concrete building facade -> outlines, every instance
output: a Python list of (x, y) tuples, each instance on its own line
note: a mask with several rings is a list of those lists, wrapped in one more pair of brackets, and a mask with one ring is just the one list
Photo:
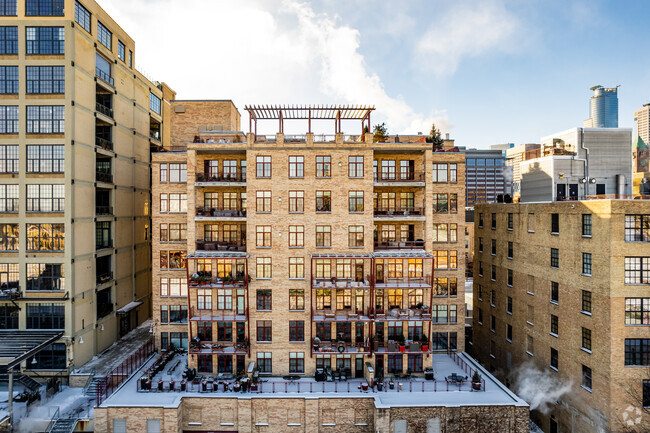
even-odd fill
[(525, 378), (538, 377), (539, 392), (551, 394), (562, 387), (570, 387), (559, 395), (550, 397), (534, 415), (545, 433), (563, 431), (597, 432), (648, 431), (650, 421), (644, 409), (650, 401), (650, 357), (648, 353), (649, 333), (647, 280), (643, 264), (650, 253), (645, 221), (649, 217), (650, 207), (645, 200), (587, 200), (587, 201), (514, 204), (477, 205), (476, 211), (474, 275), (473, 354), (497, 376), (517, 389)]
[(97, 3), (91, 0), (39, 1), (3, 1), (0, 22), (0, 71), (0, 132), (2, 139), (0, 173), (0, 209), (2, 237), (0, 268), (2, 296), (0, 302), (2, 329), (62, 329), (65, 336), (23, 367), (42, 376), (63, 376), (112, 344), (119, 337), (150, 316), (150, 147), (162, 145), (165, 111), (173, 91), (164, 85), (151, 82), (134, 68), (135, 43)]

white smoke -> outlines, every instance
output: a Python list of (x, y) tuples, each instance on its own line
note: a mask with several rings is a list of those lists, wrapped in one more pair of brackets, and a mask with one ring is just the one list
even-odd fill
[(573, 381), (567, 382), (561, 380), (555, 375), (548, 371), (544, 371), (537, 368), (533, 362), (529, 361), (519, 366), (512, 374), (515, 392), (529, 404), (531, 410), (537, 410), (545, 414), (549, 413), (549, 404), (553, 404), (560, 399), (561, 396), (572, 390)]

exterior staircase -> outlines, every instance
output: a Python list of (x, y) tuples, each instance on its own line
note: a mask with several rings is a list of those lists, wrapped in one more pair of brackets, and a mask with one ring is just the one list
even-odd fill
[(77, 418), (58, 418), (49, 427), (46, 431), (46, 433), (73, 433), (78, 420)]
[(86, 387), (83, 394), (89, 397), (96, 398), (97, 395), (99, 390), (98, 389), (99, 383), (100, 383), (105, 379), (102, 377), (93, 377), (93, 378), (90, 382)]

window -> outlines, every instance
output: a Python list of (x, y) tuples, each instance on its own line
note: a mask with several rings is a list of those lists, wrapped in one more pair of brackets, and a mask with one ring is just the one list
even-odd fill
[(555, 213), (551, 214), (551, 233), (554, 234), (558, 234), (559, 232), (559, 215), (560, 214)]
[(478, 319), (477, 319), (479, 324), (482, 324), (483, 322), (483, 312), (481, 308), (478, 308)]
[(530, 305), (527, 305), (527, 324), (534, 325), (534, 307)]
[(582, 387), (590, 391), (591, 391), (592, 387), (592, 372), (591, 368), (582, 365)]
[(18, 134), (19, 128), (18, 106), (0, 106), (0, 134)]
[(331, 247), (331, 226), (327, 225), (316, 225), (316, 247)]
[(556, 337), (558, 336), (559, 319), (558, 316), (552, 315), (550, 317), (550, 334)]
[(331, 156), (316, 156), (316, 178), (327, 178), (331, 177)]
[(591, 276), (592, 268), (592, 257), (591, 253), (582, 253), (582, 274), (585, 275)]
[(65, 168), (64, 146), (60, 145), (27, 145), (27, 173), (63, 173)]
[(513, 286), (513, 271), (510, 269), (508, 269), (507, 272), (507, 285), (511, 287)]
[(495, 290), (491, 290), (491, 300), (490, 302), (492, 307), (495, 307), (496, 305), (496, 292)]
[(625, 325), (650, 325), (650, 298), (626, 298), (625, 303)]
[(448, 183), (448, 164), (439, 164), (433, 163), (433, 183)]
[[(168, 167), (169, 182), (176, 183), (183, 183), (187, 182), (187, 163), (181, 164), (169, 164)], [(162, 180), (162, 167), (161, 169), (161, 182)], [(167, 180), (166, 175), (165, 177), (165, 183)]]
[(512, 314), (513, 312), (513, 301), (512, 297), (508, 296), (507, 299), (507, 312), (508, 314)]
[(592, 308), (592, 299), (591, 292), (583, 290), (582, 293), (582, 312), (591, 314)]
[(187, 278), (160, 278), (160, 296), (165, 297), (169, 296), (176, 297), (180, 296), (185, 297), (187, 296)]
[[(125, 62), (125, 44), (118, 40), (118, 58), (123, 62)], [(155, 111), (159, 114), (161, 113), (159, 111)]]
[(289, 279), (304, 279), (304, 258), (300, 257), (293, 257), (289, 259)]
[(47, 106), (27, 106), (27, 134), (63, 134), (65, 131), (64, 106)]
[(591, 352), (592, 344), (592, 335), (591, 330), (586, 328), (582, 327), (582, 332), (581, 347), (586, 350), (590, 352)]
[(152, 93), (150, 93), (150, 110), (160, 115), (161, 113), (161, 99)]
[(289, 373), (304, 373), (304, 353), (289, 352)]
[(16, 26), (4, 26), (0, 28), (0, 54), (5, 54), (9, 55), (14, 54), (18, 54), (18, 34)]
[(131, 50), (129, 50), (129, 54), (128, 61), (129, 67), (132, 68), (133, 64), (133, 54)]
[(650, 242), (650, 215), (625, 215), (625, 242)]
[(531, 336), (527, 336), (527, 346), (526, 350), (528, 354), (532, 356), (534, 353), (534, 338)]
[(650, 284), (650, 257), (625, 257), (625, 284)]
[(497, 248), (497, 244), (496, 239), (491, 239), (491, 255), (495, 256), (496, 254)]
[(289, 321), (289, 341), (294, 342), (304, 342), (304, 321)]
[(496, 265), (491, 265), (491, 279), (492, 281), (496, 281), (497, 277)]
[(289, 178), (304, 178), (304, 156), (289, 156)]
[(491, 229), (493, 229), (493, 230), (497, 228), (497, 220), (496, 213), (492, 213), (491, 220)]
[(480, 237), (478, 239), (478, 250), (479, 252), (483, 252), (483, 239), (484, 238)]
[(507, 220), (507, 229), (509, 230), (513, 230), (514, 223), (513, 222), (513, 213), (508, 213)]
[(265, 373), (269, 374), (272, 373), (272, 352), (257, 352), (257, 365), (260, 373)]
[(0, 66), (0, 94), (17, 94), (19, 86), (18, 77), (18, 66)]
[(89, 11), (82, 5), (77, 1), (75, 1), (75, 21), (84, 29), (89, 33), (91, 32), (91, 15)]
[(65, 329), (65, 306), (62, 304), (47, 304), (27, 304), (26, 323), (26, 329)]
[(187, 240), (187, 223), (173, 223), (171, 224), (160, 224), (160, 242), (181, 242)]
[(61, 94), (65, 93), (65, 70), (64, 66), (26, 66), (26, 94)]
[(349, 212), (364, 212), (364, 191), (349, 191)]
[(513, 257), (513, 242), (509, 241), (508, 244), (507, 258), (510, 259), (514, 258)]
[(513, 330), (512, 325), (508, 324), (507, 323), (506, 334), (506, 339), (508, 342), (512, 342), (512, 336)]
[(439, 194), (433, 193), (433, 213), (447, 213), (449, 210), (449, 205), (448, 194)]
[(64, 54), (65, 42), (65, 34), (64, 27), (26, 27), (26, 50), (28, 55), (55, 55)]
[(18, 173), (19, 167), (18, 145), (5, 145), (0, 147), (0, 173)]
[(65, 370), (67, 366), (67, 351), (65, 343), (53, 343), (45, 348), (34, 356), (35, 364), (32, 360), (28, 369), (35, 370)]
[(112, 34), (101, 22), (97, 21), (97, 40), (103, 45), (110, 50), (112, 50)]
[(186, 269), (186, 251), (160, 251), (160, 269)]
[[(232, 295), (233, 294), (232, 289), (217, 289), (217, 310), (232, 310)], [(209, 296), (211, 297), (209, 290), (208, 291)]]
[(271, 191), (256, 191), (256, 209), (257, 213), (270, 213), (272, 204), (271, 203)]
[(289, 225), (289, 247), (304, 247), (304, 226), (299, 226)]
[(266, 321), (262, 320), (258, 320), (256, 324), (257, 330), (257, 342), (272, 342), (272, 321), (268, 320)]
[(364, 245), (364, 226), (349, 226), (349, 248), (362, 248)]
[(551, 347), (550, 352), (550, 367), (555, 370), (557, 371), (559, 367), (559, 355), (557, 350)]
[(490, 327), (490, 331), (494, 333), (496, 332), (496, 317), (493, 315), (491, 315)]
[(457, 181), (457, 164), (454, 163), (450, 163), (449, 166), (449, 182), (452, 183), (456, 183)]
[(26, 0), (25, 6), (26, 4), (25, 15), (28, 16), (64, 16), (64, 0)]
[(256, 275), (258, 279), (268, 279), (272, 278), (272, 274), (271, 257), (257, 257), (256, 262)]
[(0, 263), (0, 284), (1, 288), (16, 289), (19, 287), (19, 264), (14, 264)]
[(271, 226), (266, 225), (264, 226), (256, 226), (256, 247), (272, 247), (271, 232)]
[(289, 213), (304, 213), (304, 191), (289, 191)]
[(0, 225), (0, 251), (17, 251), (19, 246), (19, 224), (8, 224), (4, 223)]
[(364, 156), (348, 156), (349, 168), (349, 178), (363, 178), (364, 160)]
[(27, 212), (64, 212), (65, 196), (65, 185), (60, 184), (54, 185), (33, 185), (27, 184)]
[(179, 213), (187, 212), (187, 194), (160, 194), (160, 213), (170, 212), (174, 212)]
[(39, 224), (26, 224), (27, 234), (27, 251), (64, 251), (64, 241), (65, 237), (64, 230), (64, 224), (48, 224), (43, 223)]
[(650, 366), (650, 339), (625, 339), (625, 366)]
[(271, 178), (271, 156), (256, 156), (256, 174), (257, 178)]
[[(592, 236), (592, 215), (590, 214), (583, 214), (582, 217), (582, 236)], [(627, 222), (627, 216), (626, 218), (626, 224)]]
[(551, 282), (550, 301), (551, 303), (558, 304), (559, 300), (559, 283), (555, 282)]
[(316, 191), (316, 212), (322, 212), (326, 213), (331, 212), (331, 191)]
[(289, 311), (304, 311), (304, 289), (289, 289)]
[(551, 252), (550, 265), (553, 268), (559, 268), (559, 250), (555, 248), (551, 248)]
[(649, 408), (650, 406), (650, 379), (644, 379), (642, 383), (642, 403), (644, 408)]
[(17, 16), (17, 0), (0, 0), (0, 16)]

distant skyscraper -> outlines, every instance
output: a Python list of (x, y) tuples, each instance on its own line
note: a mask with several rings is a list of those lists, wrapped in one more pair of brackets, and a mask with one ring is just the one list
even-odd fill
[(618, 99), (617, 92), (618, 86), (613, 88), (605, 88), (599, 85), (591, 88), (594, 93), (590, 100), (590, 112), (591, 118), (584, 121), (584, 127), (603, 128), (618, 128)]
[(636, 133), (646, 144), (650, 143), (650, 103), (646, 104), (635, 112), (635, 121)]

